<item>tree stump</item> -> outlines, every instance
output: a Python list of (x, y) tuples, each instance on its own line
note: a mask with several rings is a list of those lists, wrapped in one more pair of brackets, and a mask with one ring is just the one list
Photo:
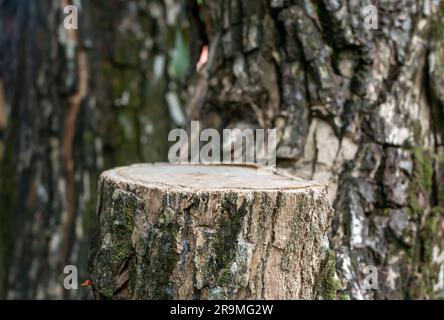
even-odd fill
[(91, 267), (94, 293), (97, 298), (140, 299), (310, 299), (315, 297), (327, 248), (326, 234), (332, 220), (332, 210), (328, 202), (327, 185), (304, 181), (275, 171), (248, 166), (144, 164), (118, 168), (104, 172), (101, 176), (98, 212), (98, 234), (94, 240)]

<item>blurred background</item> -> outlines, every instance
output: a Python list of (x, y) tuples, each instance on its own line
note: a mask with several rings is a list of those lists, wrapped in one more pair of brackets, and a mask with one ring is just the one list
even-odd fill
[[(103, 170), (132, 163), (167, 161), (169, 129), (188, 126), (190, 119), (200, 120), (204, 126), (215, 128), (278, 128), (278, 166), (303, 178), (329, 182), (331, 202), (336, 212), (330, 236), (330, 244), (336, 268), (334, 298), (357, 299), (441, 298), (444, 285), (444, 156), (443, 152), (444, 50), (442, 2), (438, 0), (367, 1), (363, 0), (126, 0), (0, 0), (0, 299), (37, 299), (90, 298), (89, 287), (70, 292), (63, 289), (64, 265), (78, 266), (80, 281), (88, 279), (88, 253), (94, 232), (98, 177)], [(380, 289), (372, 291), (364, 289), (362, 267), (373, 264), (379, 269)], [(363, 23), (362, 7), (377, 5), (379, 27), (375, 30), (368, 30)], [(78, 30), (65, 30), (63, 8), (74, 4), (78, 9)]]
[[(0, 127), (1, 189), (0, 296), (10, 298), (62, 298), (70, 292), (63, 290), (63, 267), (69, 263), (78, 266), (80, 279), (86, 279), (89, 244), (95, 215), (98, 176), (104, 169), (133, 163), (165, 161), (168, 148), (167, 134), (171, 128), (184, 124), (182, 106), (185, 97), (182, 90), (191, 73), (191, 53), (189, 48), (190, 26), (185, 9), (185, 2), (170, 1), (49, 1), (1, 1), (0, 47), (1, 57), (0, 102)], [(63, 7), (69, 4), (77, 5), (79, 30), (65, 30), (63, 24), (64, 18)], [(178, 115), (175, 123), (171, 113)]]

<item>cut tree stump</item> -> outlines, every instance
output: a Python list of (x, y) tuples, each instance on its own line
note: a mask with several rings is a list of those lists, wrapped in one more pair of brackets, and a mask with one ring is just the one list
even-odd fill
[(322, 268), (328, 247), (326, 237), (333, 213), (328, 200), (327, 185), (304, 181), (281, 173), (249, 166), (144, 164), (118, 168), (102, 173), (100, 180), (100, 192), (98, 210), (98, 234), (93, 244), (91, 267), (94, 294), (98, 298), (139, 299), (310, 299), (314, 298), (323, 274)]

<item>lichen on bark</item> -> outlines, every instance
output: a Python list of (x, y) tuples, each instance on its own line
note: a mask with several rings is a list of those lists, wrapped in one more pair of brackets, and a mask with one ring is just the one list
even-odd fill
[[(243, 188), (199, 188), (193, 185), (180, 186), (149, 182), (152, 176), (158, 176), (142, 170), (171, 170), (170, 165), (156, 166), (146, 165), (115, 169), (104, 173), (101, 178), (101, 193), (98, 213), (99, 229), (91, 264), (91, 269), (96, 297), (101, 298), (154, 299), (277, 299), (314, 298), (325, 249), (324, 241), (332, 216), (325, 186), (295, 181), (301, 187), (261, 190), (260, 186)], [(218, 171), (217, 166), (198, 166), (200, 181)], [(232, 174), (223, 179), (215, 173), (213, 184), (232, 179)], [(256, 169), (245, 167), (246, 174), (254, 173)], [(178, 166), (176, 174), (180, 174), (182, 168)], [(229, 167), (220, 172), (235, 170)], [(193, 176), (185, 175), (192, 182)], [(268, 179), (274, 179), (274, 173)], [(183, 170), (190, 170), (186, 165)]]
[[(443, 225), (430, 214), (442, 210), (442, 178), (436, 157), (442, 157), (443, 133), (443, 72), (442, 1), (383, 1), (378, 3), (378, 30), (365, 28), (361, 9), (370, 1), (260, 1), (253, 11), (248, 8), (258, 1), (242, 1), (242, 5), (227, 6), (208, 0), (200, 9), (207, 14), (204, 24), (213, 30), (208, 35), (211, 50), (216, 55), (207, 65), (201, 80), (209, 83), (199, 105), (195, 105), (192, 116), (200, 118), (202, 125), (219, 129), (227, 127), (276, 127), (278, 131), (278, 165), (301, 177), (328, 182), (335, 216), (330, 237), (331, 248), (336, 254), (337, 275), (342, 284), (340, 293), (353, 299), (439, 297), (444, 289), (444, 260), (440, 259), (443, 247), (430, 243), (430, 237), (422, 237), (429, 223), (436, 224), (440, 233)], [(365, 266), (376, 266), (379, 274), (379, 290), (365, 290), (363, 270)], [(424, 260), (424, 252), (435, 247), (435, 270), (429, 273), (430, 262)], [(255, 21), (257, 36), (249, 39), (250, 21)], [(243, 37), (231, 38), (231, 43), (216, 40), (230, 37), (234, 29)], [(418, 294), (414, 287), (429, 288)]]

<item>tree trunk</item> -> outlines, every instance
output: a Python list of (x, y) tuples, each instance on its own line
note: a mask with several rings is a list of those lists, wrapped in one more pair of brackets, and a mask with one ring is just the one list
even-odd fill
[[(170, 58), (170, 51), (183, 50), (183, 44), (175, 39), (183, 36), (184, 17), (177, 2), (158, 0), (147, 3), (141, 1), (75, 1), (78, 10), (79, 30), (66, 30), (63, 26), (64, 18), (63, 7), (73, 1), (56, 0), (46, 1), (7, 0), (0, 3), (0, 159), (0, 298), (71, 298), (86, 297), (87, 289), (67, 291), (63, 288), (64, 266), (70, 264), (78, 267), (80, 281), (88, 278), (87, 263), (96, 206), (97, 184), (99, 174), (103, 169), (136, 162), (166, 160), (167, 134), (172, 123), (168, 110), (166, 94), (176, 95), (174, 88), (186, 71), (181, 60)], [(173, 74), (170, 70), (180, 70)]]
[[(338, 286), (341, 297), (360, 298), (430, 298), (439, 296), (444, 286), (443, 248), (444, 168), (443, 121), (444, 49), (442, 1), (420, 0), (375, 1), (363, 0), (228, 0), (75, 1), (81, 4), (79, 30), (67, 32), (62, 28), (64, 0), (41, 1), (3, 0), (0, 5), (0, 191), (0, 298), (50, 298), (73, 297), (76, 293), (63, 290), (63, 265), (78, 265), (80, 279), (87, 279), (86, 263), (96, 201), (98, 174), (104, 169), (140, 161), (161, 161), (166, 159), (168, 128), (184, 125), (181, 107), (186, 100), (189, 120), (201, 120), (201, 128), (253, 127), (277, 128), (279, 133), (278, 165), (303, 178), (329, 182), (329, 196), (336, 211), (330, 239), (331, 247), (336, 251)], [(365, 30), (362, 8), (371, 3), (378, 7), (379, 30)], [(375, 265), (379, 272), (379, 290), (364, 290), (365, 265)], [(208, 61), (201, 72), (193, 72), (203, 45), (210, 45)]]
[(322, 265), (328, 252), (325, 241), (332, 216), (332, 210), (328, 201), (326, 186), (304, 181), (254, 167), (175, 165), (156, 164), (122, 167), (102, 173), (100, 184), (100, 196), (98, 213), (100, 233), (94, 245), (96, 249), (92, 263), (92, 276), (96, 296), (104, 298), (169, 299), (314, 299), (323, 280)]
[[(444, 267), (444, 207), (443, 96), (444, 70), (443, 8), (440, 1), (415, 0), (397, 1), (314, 1), (310, 0), (230, 1), (206, 0), (200, 9), (210, 46), (208, 62), (191, 89), (189, 115), (192, 120), (201, 120), (202, 126), (215, 128), (260, 127), (278, 129), (278, 165), (303, 178), (328, 182), (335, 215), (330, 241), (337, 258), (338, 293), (345, 298), (361, 299), (378, 298), (432, 298), (442, 295)], [(368, 4), (377, 4), (379, 25), (377, 30), (366, 29), (361, 9)], [(377, 290), (367, 290), (365, 286), (365, 266), (377, 266), (379, 278)]]

